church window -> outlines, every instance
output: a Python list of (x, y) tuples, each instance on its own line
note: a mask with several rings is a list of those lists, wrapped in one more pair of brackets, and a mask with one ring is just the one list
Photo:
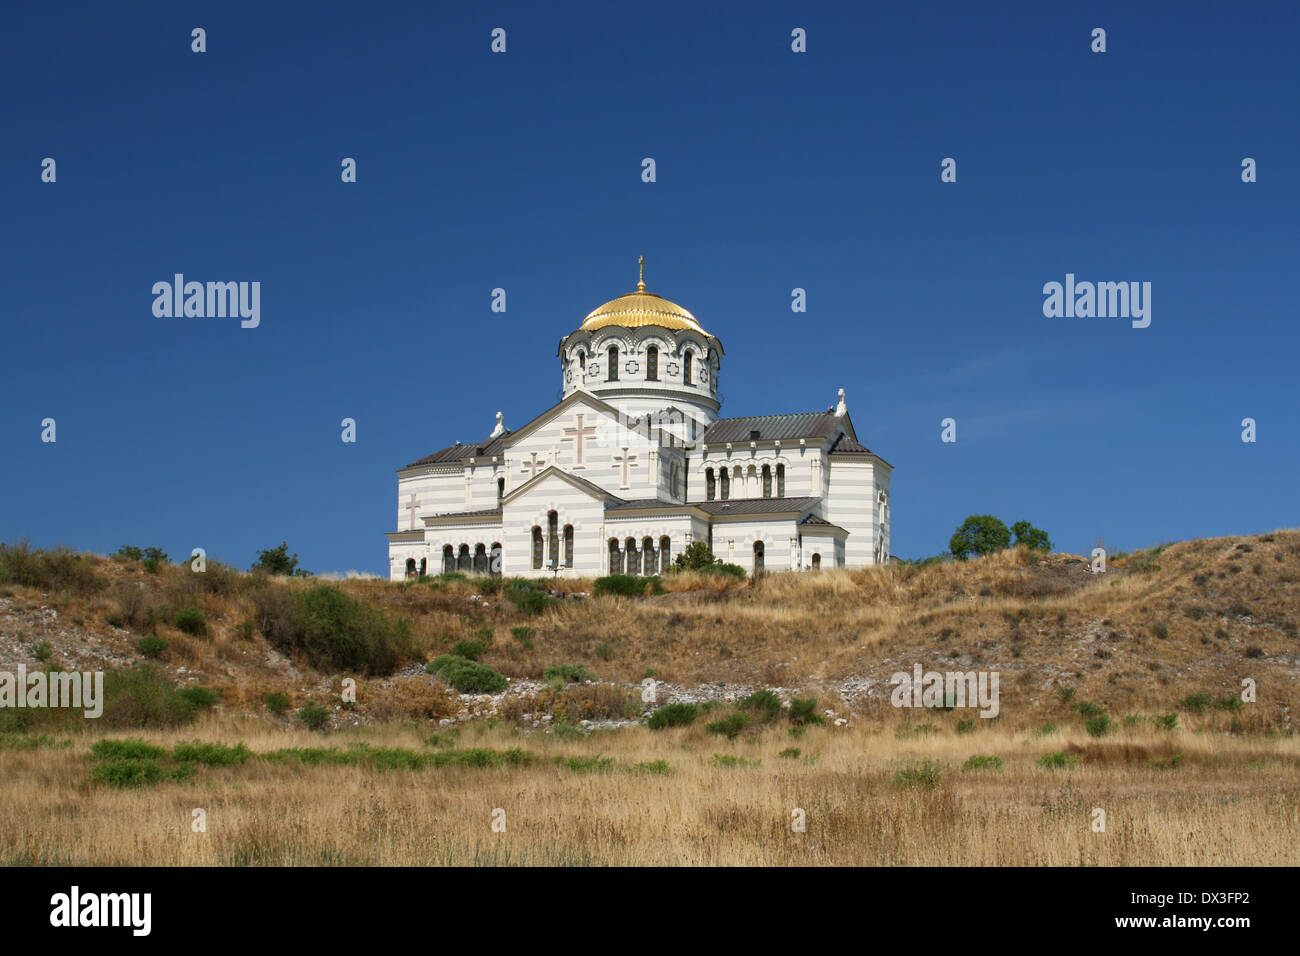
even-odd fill
[(422, 557), (419, 564), (419, 575), (421, 578), (425, 576), (427, 572), (427, 558)]
[(617, 346), (610, 346), (608, 350), (608, 370), (607, 381), (618, 381), (618, 350)]
[(463, 543), (459, 548), (457, 564), (457, 571), (470, 571), (470, 552), (468, 544)]
[(715, 499), (715, 474), (711, 467), (706, 470), (706, 488), (707, 500), (711, 501)]
[(669, 536), (666, 535), (661, 537), (659, 545), (659, 565), (661, 571), (666, 572), (669, 568), (669, 563), (671, 546)]
[(608, 543), (609, 551), (610, 574), (622, 574), (622, 563), (618, 540), (611, 538)]
[(654, 381), (658, 381), (658, 349), (654, 346), (650, 346), (647, 350), (647, 380)]
[(772, 498), (772, 477), (771, 466), (764, 464), (762, 470), (762, 494), (764, 498)]
[(814, 553), (812, 556), (812, 566), (813, 570), (819, 570), (821, 566), (821, 557), (820, 553)]
[(564, 566), (572, 569), (574, 560), (574, 529), (572, 525), (566, 525), (564, 528)]
[(505, 478), (500, 476), (497, 480), (498, 501), (504, 496), (505, 484)]
[(728, 469), (723, 467), (720, 471), (720, 495), (722, 500), (729, 500), (730, 483)]
[(687, 386), (693, 384), (693, 352), (687, 350), (684, 355), (683, 366), (684, 382)]
[(453, 572), (455, 569), (455, 564), (454, 549), (450, 544), (443, 547), (443, 555), (442, 570), (444, 574)]
[(640, 555), (636, 548), (636, 541), (632, 538), (628, 538), (625, 544), (627, 563), (627, 574), (634, 576), (640, 575)]
[(495, 542), (491, 545), (490, 552), (490, 558), (489, 573), (493, 575), (501, 575), (502, 571), (502, 546), (499, 542)]
[(586, 355), (585, 350), (580, 350), (578, 353), (578, 357), (579, 365), (582, 370), (585, 370), (586, 366)]
[(777, 497), (781, 498), (785, 497), (785, 464), (778, 464), (776, 469), (777, 475)]
[(656, 574), (654, 545), (653, 538), (645, 537), (642, 543), (642, 550), (644, 554), (645, 574), (649, 576)]
[(548, 514), (548, 548), (551, 566), (558, 566), (559, 560), (558, 519), (557, 512), (551, 510)]
[(764, 545), (762, 541), (755, 541), (753, 548), (754, 561), (753, 570), (755, 575), (761, 574), (764, 569)]
[(475, 548), (473, 563), (473, 569), (475, 573), (487, 573), (488, 567), (486, 548), (483, 543), (478, 543)]
[(415, 558), (408, 558), (405, 565), (407, 578), (415, 576), (416, 566)]
[(532, 530), (532, 564), (534, 569), (541, 569), (543, 565), (543, 542), (542, 529), (538, 526), (534, 526)]

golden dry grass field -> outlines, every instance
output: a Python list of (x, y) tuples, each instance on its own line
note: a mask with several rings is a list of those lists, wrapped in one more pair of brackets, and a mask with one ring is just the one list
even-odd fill
[[(212, 566), (206, 574), (91, 556), (0, 553), (0, 668), (102, 669), (119, 677), (103, 719), (0, 709), (0, 862), (21, 865), (573, 864), (612, 865), (1288, 865), (1300, 857), (1300, 751), (1291, 718), (1300, 682), (1300, 531), (1187, 542), (1119, 558), (1105, 575), (1089, 573), (1079, 557), (1011, 551), (970, 562), (728, 581), (701, 574), (665, 576), (660, 594), (595, 597), (590, 580), (557, 583), (576, 599), (507, 600), (512, 583), (453, 578), (407, 583), (263, 578)], [(891, 707), (887, 680), (917, 662), (927, 669), (1000, 672), (1000, 716), (988, 721), (963, 708), (914, 710)], [(385, 635), (381, 654), (352, 667), (325, 666), (294, 609), (322, 587), (344, 597), (356, 633)], [(461, 695), (422, 665), (468, 640), (481, 642), (480, 663), (513, 680), (504, 694)], [(653, 730), (644, 724), (638, 683), (650, 674), (669, 698), (716, 698), (690, 725)], [(733, 698), (768, 686), (833, 713), (823, 723), (740, 711)], [(546, 668), (563, 663), (587, 667), (594, 681), (543, 680)], [(177, 688), (206, 688), (207, 701), (180, 707)], [(127, 739), (154, 746), (129, 752), (110, 743)], [(345, 679), (356, 680), (356, 702), (342, 700)]]

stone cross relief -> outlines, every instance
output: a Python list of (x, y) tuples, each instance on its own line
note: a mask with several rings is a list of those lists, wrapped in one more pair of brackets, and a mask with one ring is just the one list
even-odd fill
[(562, 429), (566, 441), (570, 440), (574, 442), (575, 455), (574, 460), (575, 466), (580, 466), (584, 464), (584, 439), (596, 435), (598, 429), (594, 426), (584, 426), (584, 414), (576, 414), (576, 427)]
[(531, 478), (536, 476), (544, 465), (544, 461), (538, 461), (538, 452), (532, 452), (530, 461), (523, 462), (522, 466), (522, 470), (528, 470)]
[(629, 448), (623, 448), (621, 455), (613, 456), (612, 460), (615, 465), (621, 467), (621, 482), (620, 487), (625, 488), (629, 487), (629, 466), (635, 466), (638, 456), (634, 454), (629, 454)]
[(405, 506), (410, 512), (410, 530), (415, 530), (415, 513), (418, 506), (418, 499), (416, 493), (411, 493), (409, 503)]

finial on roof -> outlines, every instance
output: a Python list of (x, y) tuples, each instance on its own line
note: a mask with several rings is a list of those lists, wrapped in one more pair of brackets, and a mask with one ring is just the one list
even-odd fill
[(504, 432), (503, 417), (503, 413), (499, 410), (496, 414), (496, 423), (495, 427), (491, 433), (489, 438), (496, 438)]
[(644, 292), (646, 287), (644, 280), (644, 265), (645, 261), (643, 255), (638, 258), (640, 269), (640, 274), (637, 289), (638, 292)]
[(838, 402), (835, 411), (836, 416), (842, 417), (846, 412), (847, 410), (845, 402), (845, 390), (842, 388), (838, 388)]

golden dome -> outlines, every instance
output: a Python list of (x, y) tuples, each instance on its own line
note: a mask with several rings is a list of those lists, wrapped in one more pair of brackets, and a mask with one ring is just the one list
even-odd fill
[(637, 327), (646, 326), (656, 326), (669, 329), (704, 331), (696, 319), (689, 311), (670, 301), (652, 293), (640, 291), (624, 295), (603, 304), (588, 314), (582, 323), (582, 329), (592, 331), (609, 326)]
[(580, 326), (584, 330), (593, 331), (609, 326), (620, 326), (632, 328), (646, 326), (655, 326), (673, 330), (695, 330), (707, 335), (693, 315), (681, 306), (659, 296), (645, 291), (644, 272), (644, 257), (639, 257), (640, 275), (636, 292), (627, 294), (605, 303), (588, 314)]

